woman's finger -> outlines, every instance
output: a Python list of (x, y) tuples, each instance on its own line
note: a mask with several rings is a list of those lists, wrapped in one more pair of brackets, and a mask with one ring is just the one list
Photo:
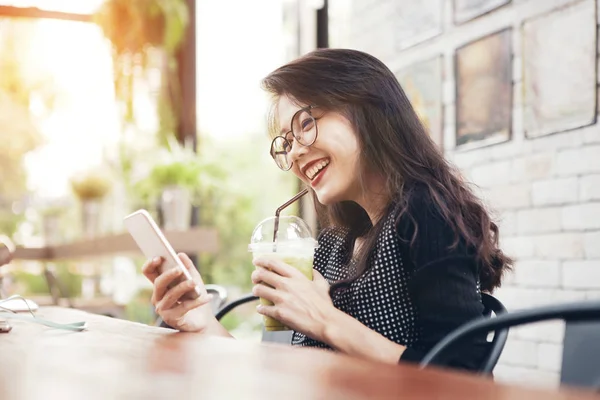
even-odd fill
[(280, 307), (276, 305), (263, 305), (261, 304), (257, 306), (257, 312), (262, 315), (273, 318), (281, 322), (285, 323), (290, 320), (289, 313), (285, 311), (285, 309)]
[(185, 280), (177, 285), (167, 292), (161, 300), (157, 303), (156, 308), (157, 312), (170, 309), (178, 302), (180, 298), (195, 287), (195, 283), (189, 280)]
[(169, 290), (169, 286), (183, 275), (183, 272), (178, 268), (173, 268), (161, 274), (155, 279), (154, 283), (154, 287), (153, 300), (157, 303), (161, 301), (165, 294)]
[(276, 304), (281, 301), (281, 293), (275, 289), (266, 285), (262, 284), (258, 284), (253, 287), (252, 291), (253, 295), (272, 302)]
[(258, 257), (253, 260), (253, 264), (258, 267), (266, 268), (272, 271), (281, 276), (286, 277), (294, 277), (302, 274), (295, 268), (274, 257)]
[(272, 271), (262, 267), (258, 267), (251, 275), (253, 283), (256, 284), (260, 283), (264, 283), (273, 287), (277, 288), (281, 287), (285, 279), (287, 279)]
[(154, 283), (155, 279), (160, 275), (160, 268), (162, 264), (163, 260), (159, 257), (155, 257), (146, 261), (142, 267), (142, 273), (150, 282)]
[(209, 303), (212, 299), (213, 297), (212, 293), (207, 296), (200, 297), (192, 300), (186, 300), (182, 302), (181, 302), (180, 306), (182, 309), (182, 314), (186, 313), (191, 310), (199, 307)]

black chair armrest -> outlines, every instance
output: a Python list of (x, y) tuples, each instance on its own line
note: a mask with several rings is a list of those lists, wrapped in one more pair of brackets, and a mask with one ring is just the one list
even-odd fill
[(220, 321), (227, 313), (236, 307), (249, 302), (253, 301), (258, 300), (258, 297), (251, 294), (247, 294), (227, 304), (220, 309), (215, 315), (216, 319)]
[(419, 367), (424, 368), (438, 360), (443, 354), (459, 342), (479, 333), (486, 333), (515, 326), (542, 321), (557, 319), (561, 319), (567, 321), (583, 321), (596, 319), (600, 319), (600, 301), (585, 301), (541, 307), (517, 311), (500, 315), (495, 318), (483, 318), (475, 320), (460, 327), (449, 334), (431, 349), (421, 362)]

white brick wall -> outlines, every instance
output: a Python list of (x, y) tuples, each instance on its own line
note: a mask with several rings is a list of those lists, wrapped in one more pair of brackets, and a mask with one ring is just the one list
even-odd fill
[[(495, 294), (512, 310), (560, 302), (600, 298), (600, 123), (534, 139), (525, 138), (523, 129), (522, 64), (524, 57), (521, 41), (521, 28), (523, 21), (575, 3), (580, 0), (513, 0), (510, 4), (472, 21), (455, 26), (452, 21), (452, 0), (444, 0), (444, 30), (441, 35), (402, 51), (397, 51), (393, 45), (395, 16), (393, 9), (401, 0), (369, 0), (371, 7), (361, 7), (347, 23), (359, 27), (337, 46), (359, 48), (378, 56), (394, 71), (413, 63), (443, 54), (444, 78), (440, 91), (443, 105), (445, 154), (461, 171), (465, 177), (480, 186), (479, 192), (488, 204), (497, 212), (503, 249), (516, 259), (515, 272), (508, 274), (503, 287)], [(509, 142), (468, 151), (455, 150), (455, 84), (453, 56), (456, 47), (506, 27), (513, 27), (513, 116), (512, 137)], [(498, 380), (545, 386), (558, 386), (564, 324), (554, 321), (512, 329), (506, 349), (495, 371)], [(368, 0), (356, 0), (348, 4), (358, 7)]]
[(575, 177), (571, 178), (557, 178), (545, 180), (535, 180), (531, 182), (532, 192), (532, 202), (534, 206), (561, 205), (576, 202), (578, 198), (578, 179)]

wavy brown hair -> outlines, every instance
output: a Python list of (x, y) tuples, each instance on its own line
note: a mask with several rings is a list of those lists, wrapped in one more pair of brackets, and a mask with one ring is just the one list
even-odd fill
[[(299, 104), (311, 104), (328, 111), (340, 112), (351, 122), (362, 150), (359, 162), (359, 171), (377, 172), (386, 178), (386, 193), (390, 194), (389, 204), (400, 207), (398, 221), (404, 213), (409, 213), (408, 206), (417, 186), (426, 187), (430, 197), (442, 217), (455, 233), (454, 247), (462, 240), (475, 251), (478, 260), (481, 289), (488, 291), (500, 286), (503, 272), (511, 267), (512, 261), (498, 247), (498, 227), (491, 219), (482, 202), (475, 196), (456, 169), (449, 165), (423, 126), (395, 76), (380, 60), (363, 52), (344, 49), (318, 49), (275, 70), (263, 80), (263, 88), (273, 96), (273, 111), (277, 110), (277, 99), (285, 95)], [(360, 274), (368, 268), (370, 255), (385, 221), (381, 217), (373, 227), (366, 212), (355, 202), (342, 202), (327, 206), (321, 205), (312, 192), (321, 226), (341, 226), (348, 229), (351, 238), (364, 237), (364, 244), (358, 255), (358, 270)], [(271, 127), (277, 127), (276, 112), (272, 112)], [(412, 246), (416, 237), (417, 226), (411, 240)]]

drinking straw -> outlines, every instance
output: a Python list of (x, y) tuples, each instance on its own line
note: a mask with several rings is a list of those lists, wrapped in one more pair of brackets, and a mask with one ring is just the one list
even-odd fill
[(279, 216), (281, 211), (308, 193), (308, 189), (304, 189), (289, 200), (287, 201), (278, 208), (275, 213), (274, 229), (273, 238), (273, 251), (276, 252), (276, 247), (277, 237), (279, 225)]

